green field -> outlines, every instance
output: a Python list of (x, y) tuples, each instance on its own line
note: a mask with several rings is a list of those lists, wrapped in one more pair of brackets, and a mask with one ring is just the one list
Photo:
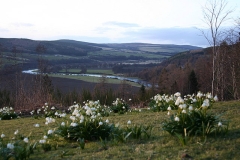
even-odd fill
[[(101, 78), (97, 77), (83, 76), (79, 76), (67, 75), (63, 75), (49, 74), (50, 77), (56, 77), (70, 79), (80, 80), (93, 83), (97, 83), (101, 82)], [(121, 84), (123, 81), (122, 80), (114, 79), (107, 78), (105, 83), (114, 84)], [(139, 84), (127, 81), (126, 82), (126, 83), (132, 86), (140, 87), (140, 85)]]
[[(182, 155), (186, 153), (192, 157), (197, 160), (210, 160), (214, 159), (225, 160), (238, 160), (240, 156), (240, 125), (239, 123), (240, 119), (239, 115), (240, 111), (239, 107), (240, 103), (239, 101), (231, 101), (227, 102), (221, 102), (215, 103), (211, 111), (214, 113), (223, 113), (223, 118), (228, 119), (230, 123), (228, 135), (218, 136), (213, 136), (206, 139), (202, 139), (199, 137), (194, 137), (188, 140), (187, 145), (183, 146), (176, 137), (169, 134), (161, 129), (161, 125), (162, 121), (168, 118), (167, 113), (165, 112), (152, 112), (144, 109), (140, 112), (129, 112), (123, 115), (113, 114), (108, 117), (104, 117), (103, 120), (109, 119), (110, 123), (118, 124), (121, 126), (126, 126), (127, 121), (130, 120), (135, 124), (153, 125), (152, 137), (149, 139), (129, 140), (124, 143), (120, 143), (109, 141), (99, 142), (101, 141), (86, 142), (85, 149), (80, 149), (78, 143), (73, 141), (67, 141), (59, 137), (55, 150), (54, 148), (50, 151), (44, 152), (41, 148), (40, 144), (37, 144), (37, 149), (35, 149), (33, 155), (32, 153), (29, 160), (38, 160), (45, 159), (64, 160), (73, 159), (71, 160), (84, 159), (89, 160), (98, 159), (102, 160), (109, 159), (126, 159), (147, 160), (145, 159), (154, 160), (164, 160), (166, 159), (181, 160)], [(13, 141), (14, 132), (19, 129), (19, 134), (24, 137), (28, 136), (30, 143), (38, 142), (47, 132), (50, 129), (56, 128), (61, 121), (61, 119), (57, 119), (56, 123), (45, 125), (45, 118), (35, 119), (30, 117), (28, 118), (22, 118), (11, 120), (2, 120), (0, 124), (0, 134), (4, 133), (6, 136), (2, 141)], [(39, 124), (40, 128), (35, 128), (33, 124)]]
[[(100, 74), (113, 75), (114, 74), (112, 70), (110, 69), (87, 69), (87, 74)], [(81, 71), (81, 69), (68, 69), (68, 72), (73, 73), (78, 73), (78, 75)], [(63, 69), (58, 72), (60, 73), (66, 73), (65, 69)]]
[(156, 59), (154, 58), (158, 59), (156, 58), (162, 58), (167, 57), (160, 54), (159, 55), (151, 53), (147, 53), (139, 51), (134, 51), (136, 52), (131, 51), (127, 51), (105, 50), (101, 50), (103, 51), (90, 52), (87, 54), (91, 57), (92, 56), (124, 56), (128, 57), (133, 56), (142, 57)]

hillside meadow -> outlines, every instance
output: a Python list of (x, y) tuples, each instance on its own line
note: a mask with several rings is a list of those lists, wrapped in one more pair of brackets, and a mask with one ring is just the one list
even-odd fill
[[(240, 126), (239, 121), (240, 105), (240, 101), (229, 101), (225, 102), (215, 102), (209, 112), (210, 112), (216, 115), (221, 115), (222, 118), (229, 121), (228, 131), (227, 134), (221, 135), (211, 135), (204, 138), (200, 136), (187, 137), (185, 146), (178, 137), (171, 135), (162, 129), (162, 122), (169, 119), (167, 111), (159, 112), (154, 112), (146, 108), (132, 108), (131, 111), (125, 112), (124, 114), (112, 113), (108, 116), (103, 117), (102, 121), (108, 120), (110, 124), (119, 125), (121, 128), (142, 125), (151, 125), (152, 127), (151, 135), (149, 138), (129, 139), (125, 136), (125, 140), (121, 142), (112, 140), (107, 140), (85, 141), (85, 147), (82, 149), (79, 141), (66, 140), (66, 139), (59, 137), (55, 137), (55, 141), (51, 141), (54, 147), (49, 151), (43, 151), (43, 150), (39, 141), (50, 129), (57, 130), (58, 126), (62, 122), (62, 118), (55, 118), (56, 122), (47, 124), (47, 126), (45, 117), (36, 117), (32, 116), (28, 117), (21, 117), (17, 119), (7, 120), (0, 120), (0, 134), (4, 134), (5, 138), (1, 138), (2, 142), (12, 142), (14, 141), (13, 137), (18, 137), (14, 134), (17, 130), (19, 135), (22, 137), (28, 137), (29, 143), (36, 144), (33, 154), (31, 154), (29, 159), (33, 160), (46, 159), (126, 159), (205, 159), (220, 159), (235, 159), (237, 160), (240, 155)], [(40, 127), (35, 127), (37, 123)], [(192, 158), (188, 158), (189, 155)]]

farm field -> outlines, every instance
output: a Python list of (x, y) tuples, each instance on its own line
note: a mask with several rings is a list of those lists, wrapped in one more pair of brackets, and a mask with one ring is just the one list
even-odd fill
[[(131, 121), (131, 125), (137, 124), (148, 125), (153, 125), (152, 136), (148, 139), (129, 139), (124, 142), (104, 141), (93, 141), (85, 143), (85, 148), (81, 149), (78, 142), (74, 141), (68, 141), (58, 137), (57, 145), (50, 151), (45, 152), (41, 149), (41, 145), (37, 144), (36, 149), (29, 159), (33, 160), (46, 159), (154, 159), (182, 159), (183, 154), (187, 154), (196, 159), (235, 159), (237, 160), (240, 155), (240, 130), (239, 119), (240, 107), (239, 109), (240, 101), (229, 101), (227, 102), (220, 102), (214, 103), (213, 108), (209, 110), (215, 114), (222, 114), (222, 118), (229, 120), (229, 131), (226, 135), (218, 136), (210, 136), (205, 139), (197, 136), (196, 137), (192, 137), (187, 141), (186, 145), (182, 145), (177, 138), (162, 130), (162, 126), (161, 125), (163, 121), (169, 118), (166, 112), (153, 112), (145, 108), (140, 110), (133, 108), (132, 112), (128, 112), (122, 115), (112, 113), (107, 117), (103, 117), (103, 121), (108, 119), (109, 123), (118, 124), (122, 127), (126, 127), (129, 120)], [(6, 136), (3, 140), (7, 140), (11, 141), (15, 131), (18, 130), (20, 135), (29, 137), (29, 142), (37, 142), (51, 129), (55, 130), (60, 124), (62, 120), (61, 118), (56, 118), (56, 122), (46, 125), (45, 122), (45, 118), (22, 117), (22, 118), (11, 120), (2, 120), (0, 124), (0, 133)], [(39, 124), (39, 127), (34, 127), (35, 124)]]
[[(100, 83), (102, 78), (98, 77), (82, 76), (66, 75), (65, 75), (49, 74), (50, 77), (62, 78), (69, 79), (79, 80), (92, 83)], [(122, 80), (114, 79), (106, 78), (106, 82), (104, 83), (113, 84), (120, 84), (124, 82)], [(126, 82), (126, 83), (132, 86), (139, 87), (142, 85), (135, 83), (127, 81)]]

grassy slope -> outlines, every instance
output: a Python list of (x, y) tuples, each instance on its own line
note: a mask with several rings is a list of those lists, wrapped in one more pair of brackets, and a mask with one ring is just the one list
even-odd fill
[[(123, 115), (111, 115), (108, 119), (114, 123), (118, 123), (122, 126), (126, 124), (129, 119), (135, 124), (151, 124), (154, 126), (153, 133), (153, 137), (149, 140), (133, 140), (126, 143), (119, 143), (107, 142), (108, 149), (104, 150), (100, 142), (91, 142), (87, 143), (84, 150), (77, 149), (77, 144), (73, 142), (60, 141), (57, 150), (53, 150), (49, 152), (44, 152), (40, 149), (35, 151), (35, 153), (29, 158), (34, 160), (41, 159), (179, 159), (184, 152), (190, 155), (195, 159), (224, 159), (238, 159), (240, 156), (240, 125), (239, 123), (240, 119), (239, 115), (240, 111), (240, 101), (231, 101), (227, 102), (219, 102), (215, 104), (212, 110), (213, 113), (224, 113), (223, 118), (230, 120), (229, 132), (227, 135), (220, 137), (208, 137), (205, 142), (200, 137), (191, 138), (186, 146), (181, 146), (180, 142), (176, 138), (161, 130), (161, 122), (167, 118), (166, 112), (155, 113), (147, 111), (145, 111), (134, 113), (130, 113)], [(26, 136), (31, 132), (31, 140), (35, 139), (39, 140), (48, 130), (57, 125), (52, 123), (50, 126), (45, 126), (44, 119), (23, 118), (21, 119), (6, 121), (1, 121), (0, 126), (0, 133), (4, 133), (10, 139), (13, 135), (14, 131), (18, 129), (20, 133)], [(36, 123), (40, 123), (40, 128), (35, 128), (32, 126)]]

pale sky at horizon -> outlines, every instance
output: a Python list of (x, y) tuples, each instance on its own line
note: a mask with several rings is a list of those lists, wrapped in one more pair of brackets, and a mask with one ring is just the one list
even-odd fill
[[(139, 42), (146, 43), (169, 44), (185, 44), (201, 46), (206, 46), (207, 42), (203, 37), (197, 28), (204, 28), (202, 9), (207, 0), (2, 0), (1, 4), (0, 15), (1, 22), (0, 27), (0, 38), (26, 38), (36, 40), (48, 40), (69, 39), (88, 42), (99, 43), (120, 43)], [(240, 12), (240, 0), (227, 0), (229, 8), (234, 8), (234, 13), (229, 17), (236, 19)], [(230, 22), (223, 24), (229, 26), (234, 25), (234, 21)]]

